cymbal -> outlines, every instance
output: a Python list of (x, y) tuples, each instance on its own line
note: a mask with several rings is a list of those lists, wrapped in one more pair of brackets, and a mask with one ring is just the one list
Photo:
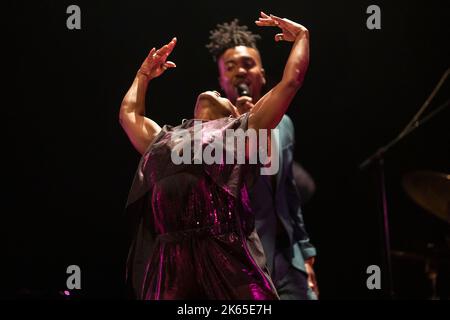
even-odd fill
[(395, 250), (395, 249), (390, 251), (392, 257), (394, 257), (406, 260), (415, 261), (450, 261), (450, 250), (445, 247), (438, 247), (440, 248), (432, 247), (428, 247), (430, 248), (415, 249), (415, 251)]
[(403, 251), (397, 250), (391, 250), (391, 255), (395, 257), (401, 258), (409, 260), (420, 261), (425, 261), (427, 257), (424, 255), (418, 253), (412, 252)]
[(450, 223), (450, 175), (442, 173), (430, 171), (416, 171), (404, 175), (403, 180), (403, 186), (409, 196), (420, 206), (440, 219)]

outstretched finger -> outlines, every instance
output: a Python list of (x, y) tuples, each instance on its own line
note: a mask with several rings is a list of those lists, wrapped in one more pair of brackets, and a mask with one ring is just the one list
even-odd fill
[(276, 26), (277, 24), (277, 22), (273, 20), (273, 19), (269, 17), (265, 18), (260, 17), (259, 20), (255, 21), (255, 23), (259, 26)]
[(176, 66), (176, 64), (175, 63), (171, 61), (168, 61), (164, 63), (164, 66), (167, 68), (175, 68)]
[(155, 47), (151, 49), (147, 57), (150, 59), (153, 59), (156, 51), (156, 48)]
[(273, 19), (279, 20), (283, 20), (283, 18), (277, 16), (272, 14), (270, 14), (270, 17)]
[(286, 23), (285, 19), (279, 17), (271, 14), (270, 17), (278, 24), (283, 25), (281, 26), (285, 26), (287, 25), (287, 21)]
[(174, 49), (177, 42), (177, 38), (175, 37), (167, 44), (168, 48), (166, 54), (169, 55), (170, 55), (170, 54), (173, 50)]
[(173, 38), (169, 43), (163, 46), (163, 47), (158, 50), (158, 54), (162, 56), (167, 55), (169, 55), (173, 50), (175, 46), (177, 40), (175, 39), (177, 38)]
[(156, 55), (160, 57), (165, 55), (166, 51), (167, 52), (168, 47), (169, 46), (165, 45), (163, 46), (156, 51)]
[(276, 23), (272, 20), (265, 20), (262, 19), (255, 21), (255, 24), (259, 26), (276, 26)]

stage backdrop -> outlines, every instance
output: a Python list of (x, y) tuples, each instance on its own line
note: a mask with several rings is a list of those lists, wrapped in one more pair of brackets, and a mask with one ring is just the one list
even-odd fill
[[(2, 50), (7, 54), (6, 90), (3, 94), (3, 125), (6, 129), (4, 155), (2, 227), (7, 238), (2, 263), (1, 297), (61, 297), (59, 292), (66, 289), (67, 267), (74, 264), (81, 268), (82, 289), (74, 292), (76, 297), (99, 298), (124, 297), (124, 266), (129, 242), (123, 209), (139, 157), (119, 125), (118, 114), (121, 101), (142, 61), (153, 46), (161, 46), (176, 35), (178, 43), (171, 57), (178, 67), (150, 83), (147, 98), (147, 114), (160, 124), (179, 124), (183, 118), (191, 118), (196, 97), (203, 90), (219, 89), (216, 66), (205, 47), (211, 29), (217, 24), (237, 18), (263, 37), (259, 45), (269, 82), (274, 84), (280, 78), (290, 45), (272, 41), (276, 30), (259, 28), (253, 23), (261, 10), (300, 22), (311, 31), (311, 63), (305, 82), (288, 112), (296, 125), (296, 158), (313, 177), (317, 186), (316, 194), (304, 209), (306, 226), (318, 251), (316, 270), (322, 299), (387, 298), (386, 285), (379, 290), (369, 290), (366, 285), (368, 265), (379, 265), (384, 278), (380, 217), (374, 172), (370, 168), (361, 172), (357, 166), (368, 156), (397, 135), (424, 102), (450, 63), (450, 35), (448, 1), (280, 1), (115, 1), (62, 1), (16, 2), (5, 5), (5, 28), (8, 34)], [(401, 179), (405, 173), (423, 169), (449, 173), (449, 112), (448, 108), (388, 152), (385, 162), (392, 249), (424, 255), (428, 244), (445, 247), (448, 226), (412, 202), (401, 187)], [(421, 260), (393, 257), (394, 281), (399, 297), (428, 297), (429, 291)], [(369, 29), (367, 8), (374, 3), (381, 9), (381, 29)], [(81, 12), (81, 29), (70, 30), (67, 25), (69, 5), (77, 5)], [(448, 81), (430, 106), (430, 112), (449, 98)]]

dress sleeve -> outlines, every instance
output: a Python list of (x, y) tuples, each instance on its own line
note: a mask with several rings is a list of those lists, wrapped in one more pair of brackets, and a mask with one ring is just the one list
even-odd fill
[(162, 139), (171, 128), (170, 126), (164, 126), (147, 149), (141, 158), (132, 183), (125, 208), (125, 216), (128, 229), (128, 234), (131, 241), (126, 264), (126, 283), (127, 297), (135, 299), (143, 299), (143, 288), (145, 271), (151, 259), (155, 245), (156, 236), (154, 230), (154, 223), (151, 203), (152, 189), (152, 185), (151, 178), (148, 177), (149, 171), (147, 171), (154, 147), (158, 144), (163, 143)]
[(159, 144), (168, 131), (170, 131), (172, 127), (165, 124), (153, 141), (148, 147), (146, 151), (141, 158), (134, 176), (133, 180), (128, 196), (126, 207), (128, 207), (146, 194), (151, 188), (151, 184), (148, 178), (145, 173), (145, 169), (151, 155), (152, 148), (156, 145)]
[(129, 231), (131, 242), (126, 263), (126, 288), (128, 298), (137, 299), (143, 299), (143, 288), (147, 266), (150, 262), (154, 250), (156, 237), (154, 231), (154, 224), (152, 220), (153, 216), (149, 198), (151, 194), (147, 193), (126, 208), (127, 214), (127, 223), (129, 227)]

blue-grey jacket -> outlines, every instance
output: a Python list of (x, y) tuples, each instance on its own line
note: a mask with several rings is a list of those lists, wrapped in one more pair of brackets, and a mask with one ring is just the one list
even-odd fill
[(305, 229), (300, 203), (300, 198), (294, 181), (292, 169), (295, 140), (294, 127), (291, 119), (285, 115), (282, 119), (277, 127), (279, 130), (279, 170), (276, 176), (276, 190), (273, 190), (271, 176), (265, 175), (261, 175), (250, 191), (250, 198), (253, 211), (254, 209), (256, 220), (256, 229), (261, 239), (266, 256), (268, 269), (272, 272), (276, 241), (277, 215), (281, 224), (284, 229), (289, 240), (289, 246), (283, 250), (287, 259), (291, 261), (292, 266), (301, 271), (306, 272), (304, 263), (306, 259), (316, 255), (316, 250), (310, 242), (309, 237)]

